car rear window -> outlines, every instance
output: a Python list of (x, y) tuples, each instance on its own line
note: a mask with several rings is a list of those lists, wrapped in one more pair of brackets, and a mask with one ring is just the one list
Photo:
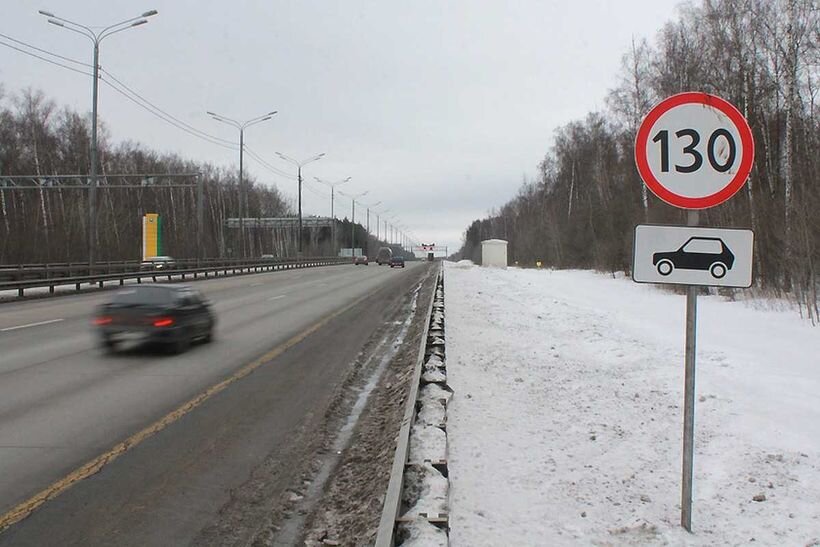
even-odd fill
[(145, 304), (149, 305), (156, 304), (166, 304), (174, 300), (176, 291), (172, 289), (157, 287), (137, 287), (130, 289), (122, 290), (115, 295), (112, 302), (116, 304)]

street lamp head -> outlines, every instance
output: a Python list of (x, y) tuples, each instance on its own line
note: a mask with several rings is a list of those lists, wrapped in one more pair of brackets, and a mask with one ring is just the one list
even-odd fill
[(140, 20), (135, 22), (130, 25), (132, 27), (134, 27), (142, 25), (147, 23), (148, 22), (146, 19), (142, 19)]
[(38, 13), (47, 17), (54, 17), (56, 16), (52, 13), (44, 10), (39, 10)]
[(151, 11), (147, 11), (142, 14), (141, 17), (150, 17), (158, 14), (158, 11), (156, 10), (149, 10)]
[(57, 20), (50, 18), (48, 19), (48, 23), (54, 24), (54, 25), (62, 27), (65, 27), (65, 25), (61, 22)]
[(278, 113), (278, 111), (272, 111), (268, 113), (267, 116), (272, 116)]

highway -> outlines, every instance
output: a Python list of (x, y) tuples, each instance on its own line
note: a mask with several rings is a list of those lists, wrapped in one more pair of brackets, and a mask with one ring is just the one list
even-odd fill
[[(176, 545), (226, 542), (225, 531), (202, 532), (219, 520), (219, 510), (231, 500), (231, 493), (264, 463), (281, 484), (268, 485), (267, 496), (288, 484), (300, 458), (310, 458), (305, 450), (314, 427), (364, 344), (429, 270), (424, 263), (409, 263), (406, 269), (346, 265), (213, 279), (191, 283), (211, 300), (218, 319), (215, 341), (175, 356), (153, 348), (135, 347), (111, 356), (97, 348), (89, 321), (95, 307), (113, 294), (102, 292), (0, 305), (0, 506), (0, 527), (10, 523), (13, 508), (26, 517), (0, 533), (0, 545)], [(40, 505), (31, 497), (40, 493), (53, 498)], [(77, 474), (78, 468), (97, 459), (93, 469)], [(181, 405), (194, 399), (194, 404), (180, 410)]]

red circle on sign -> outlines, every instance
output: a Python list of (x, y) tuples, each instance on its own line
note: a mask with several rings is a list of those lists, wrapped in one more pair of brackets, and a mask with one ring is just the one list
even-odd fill
[[(700, 92), (687, 92), (671, 96), (657, 104), (647, 115), (642, 122), (637, 134), (635, 144), (635, 159), (639, 173), (647, 187), (658, 197), (670, 205), (686, 209), (704, 209), (718, 205), (729, 199), (746, 183), (752, 167), (754, 158), (754, 142), (751, 130), (746, 119), (735, 106), (720, 97)], [(742, 143), (742, 155), (737, 172), (727, 185), (713, 194), (701, 197), (691, 197), (678, 194), (665, 187), (653, 173), (646, 155), (646, 148), (650, 131), (659, 118), (676, 107), (688, 104), (699, 104), (717, 109), (729, 118), (737, 130)]]

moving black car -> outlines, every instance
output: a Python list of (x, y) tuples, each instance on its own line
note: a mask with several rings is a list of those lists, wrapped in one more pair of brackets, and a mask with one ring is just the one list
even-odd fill
[(187, 286), (175, 285), (152, 284), (139, 286), (119, 291), (111, 301), (99, 307), (93, 321), (99, 336), (101, 346), (109, 351), (115, 351), (119, 342), (130, 340), (157, 342), (168, 345), (176, 353), (185, 351), (193, 340), (201, 340), (208, 342), (212, 341), (215, 319), (208, 303), (199, 292)]
[(391, 268), (396, 267), (400, 267), (404, 268), (405, 266), (405, 261), (404, 257), (400, 256), (392, 256), (390, 259), (389, 264)]

